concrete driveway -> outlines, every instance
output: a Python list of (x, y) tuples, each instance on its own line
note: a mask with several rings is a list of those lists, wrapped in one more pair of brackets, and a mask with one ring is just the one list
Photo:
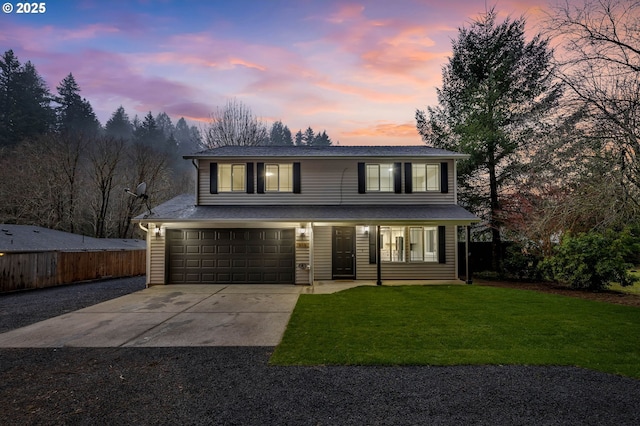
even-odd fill
[(24, 327), (0, 334), (0, 347), (132, 347), (215, 346), (276, 346), (280, 341), (300, 293), (324, 292), (328, 293), (348, 287), (343, 285), (333, 286), (308, 287), (288, 285), (173, 285), (153, 287)]

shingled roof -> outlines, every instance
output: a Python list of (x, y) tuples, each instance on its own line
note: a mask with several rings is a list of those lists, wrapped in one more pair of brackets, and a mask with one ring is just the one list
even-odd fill
[(133, 221), (142, 222), (201, 222), (205, 221), (220, 222), (248, 221), (265, 222), (290, 221), (325, 221), (329, 222), (344, 221), (358, 221), (363, 222), (383, 220), (387, 223), (419, 221), (447, 221), (463, 223), (477, 222), (478, 218), (456, 204), (434, 205), (423, 204), (419, 205), (238, 205), (217, 205), (195, 206), (193, 195), (183, 194), (154, 208), (152, 215), (143, 215), (136, 217)]
[(112, 251), (146, 249), (146, 241), (131, 239), (99, 239), (36, 226), (0, 224), (0, 253), (19, 252), (69, 251)]
[(446, 159), (461, 159), (468, 158), (468, 155), (424, 145), (414, 146), (331, 146), (323, 147), (301, 146), (227, 146), (215, 148), (184, 156), (184, 159), (228, 157), (264, 158), (275, 157), (286, 157), (305, 158), (312, 157), (319, 158), (323, 157), (338, 158), (356, 158), (379, 157), (412, 158), (423, 157)]

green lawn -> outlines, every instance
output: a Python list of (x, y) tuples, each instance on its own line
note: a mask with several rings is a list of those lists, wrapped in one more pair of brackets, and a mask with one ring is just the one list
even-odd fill
[(301, 295), (282, 341), (271, 358), (271, 363), (281, 365), (316, 365), (320, 364), (353, 365), (485, 365), (489, 364), (532, 365), (571, 365), (640, 378), (640, 309), (530, 291), (479, 286), (412, 286), (384, 287), (360, 287), (329, 295)]
[[(640, 295), (640, 282), (639, 282), (632, 286), (623, 287), (616, 283), (611, 283), (610, 289), (615, 291), (632, 294)], [(631, 274), (638, 279), (640, 279), (640, 266), (636, 266), (631, 270)]]

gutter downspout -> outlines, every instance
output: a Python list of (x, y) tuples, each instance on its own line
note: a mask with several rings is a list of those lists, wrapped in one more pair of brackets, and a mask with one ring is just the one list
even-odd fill
[(139, 222), (139, 228), (146, 232), (146, 266), (145, 264), (146, 269), (146, 281), (145, 285), (147, 289), (149, 287), (150, 271), (150, 255), (151, 251), (149, 233), (149, 228), (145, 228), (142, 223), (143, 222)]
[(194, 205), (198, 205), (199, 203), (199, 163), (198, 161), (197, 163), (195, 159), (192, 159), (192, 164), (195, 168), (196, 169), (195, 188), (195, 201)]

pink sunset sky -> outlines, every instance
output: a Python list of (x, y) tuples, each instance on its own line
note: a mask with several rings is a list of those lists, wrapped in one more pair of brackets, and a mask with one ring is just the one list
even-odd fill
[(89, 100), (103, 126), (118, 106), (122, 105), (131, 118), (164, 111), (175, 121), (184, 116), (193, 125), (205, 124), (211, 112), (231, 98), (241, 100), (270, 125), (275, 120), (282, 120), (293, 132), (310, 126), (316, 131), (326, 130), (333, 141), (345, 145), (422, 144), (415, 127), (414, 110), (437, 104), (436, 90), (441, 84), (441, 70), (451, 53), (451, 40), (457, 38), (458, 28), (466, 26), (488, 7), (495, 6), (502, 17), (526, 17), (529, 34), (540, 32), (538, 22), (550, 6), (545, 0), (499, 0), (494, 3), (481, 0), (411, 0), (377, 1), (289, 0), (221, 0), (199, 1), (143, 0), (117, 1), (94, 0), (64, 1), (45, 1), (46, 11), (40, 14), (17, 14), (15, 8), (12, 13), (0, 13), (0, 51), (12, 49), (22, 64), (31, 60), (53, 93), (61, 80), (71, 72), (80, 86), (82, 96)]

